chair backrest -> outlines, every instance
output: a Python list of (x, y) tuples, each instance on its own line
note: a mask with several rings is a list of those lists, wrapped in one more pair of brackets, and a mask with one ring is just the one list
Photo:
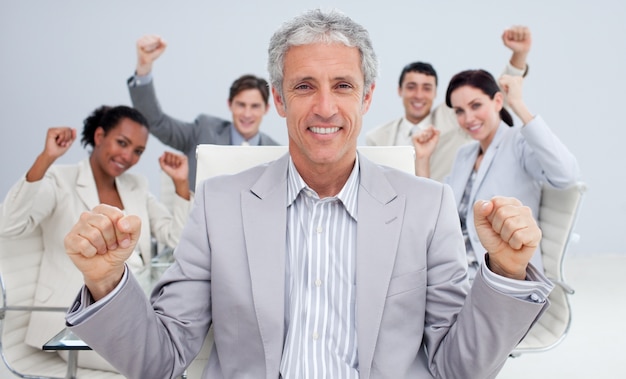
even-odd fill
[[(197, 146), (196, 152), (197, 160), (196, 184), (212, 176), (236, 173), (260, 164), (272, 161), (280, 157), (288, 151), (288, 146), (242, 146), (202, 144)], [(388, 166), (414, 174), (415, 168), (414, 148), (410, 146), (359, 146), (358, 150), (369, 159), (379, 164)]]
[[(45, 378), (52, 377), (61, 378), (65, 376), (67, 371), (67, 364), (58, 354), (46, 352), (40, 349), (28, 345), (24, 342), (28, 325), (30, 320), (31, 310), (0, 312), (0, 351), (4, 365), (0, 362), (0, 377), (12, 377), (11, 374), (24, 378)], [(38, 227), (32, 234), (17, 238), (0, 238), (0, 280), (2, 292), (2, 301), (0, 308), (7, 306), (33, 307), (37, 280), (39, 275), (40, 265), (44, 250), (41, 231)], [(97, 370), (79, 369), (78, 374), (80, 378), (117, 379), (124, 378), (119, 374)], [(12, 370), (10, 375), (6, 370)]]
[(547, 186), (543, 188), (539, 213), (539, 225), (543, 234), (541, 244), (543, 265), (546, 276), (552, 280), (556, 285), (549, 297), (551, 305), (516, 348), (512, 354), (514, 356), (529, 352), (539, 352), (548, 350), (560, 343), (567, 334), (571, 323), (571, 308), (568, 296), (574, 293), (573, 289), (567, 285), (564, 278), (563, 265), (566, 253), (571, 242), (576, 240), (577, 236), (574, 231), (580, 207), (586, 188), (585, 183), (580, 182), (573, 186), (564, 190), (555, 189)]

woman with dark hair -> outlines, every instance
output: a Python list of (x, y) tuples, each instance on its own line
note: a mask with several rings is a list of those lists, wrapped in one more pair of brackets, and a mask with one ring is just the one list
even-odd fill
[[(36, 291), (35, 306), (69, 307), (83, 282), (82, 276), (67, 256), (64, 246), (64, 238), (83, 212), (88, 211), (100, 203), (105, 203), (142, 217), (142, 231), (136, 250), (126, 262), (130, 270), (147, 285), (149, 284), (152, 237), (161, 243), (173, 247), (177, 244), (190, 207), (187, 158), (183, 155), (166, 152), (159, 159), (160, 166), (174, 181), (177, 195), (171, 212), (149, 193), (147, 180), (143, 177), (125, 172), (138, 162), (146, 146), (149, 134), (146, 119), (136, 110), (126, 106), (101, 106), (85, 119), (81, 141), (90, 151), (89, 157), (74, 165), (52, 165), (55, 161), (69, 149), (76, 138), (76, 130), (69, 127), (53, 127), (48, 129), (44, 149), (37, 157), (28, 172), (10, 190), (0, 208), (0, 236), (9, 238), (28, 235), (40, 227), (44, 249)], [(59, 312), (34, 312), (31, 316), (26, 338), (27, 343), (38, 349), (65, 326), (64, 315)], [(110, 369), (106, 364), (82, 362), (90, 356), (81, 352), (79, 366)]]
[[(446, 94), (446, 104), (454, 110), (460, 127), (475, 140), (462, 146), (457, 153), (452, 170), (445, 181), (453, 188), (465, 240), (471, 279), (475, 275), (486, 251), (480, 243), (473, 222), (473, 205), (475, 201), (500, 196), (516, 197), (525, 205), (532, 209), (533, 215), (537, 219), (542, 188), (544, 184), (557, 188), (566, 188), (574, 184), (579, 178), (579, 167), (575, 157), (552, 132), (542, 118), (531, 113), (522, 98), (522, 77), (503, 75), (498, 84), (492, 75), (483, 70), (468, 70), (456, 74), (450, 81)], [(428, 177), (429, 160), (438, 139), (438, 130), (430, 128), (413, 138), (416, 151), (417, 175)], [(513, 119), (505, 107), (505, 94), (507, 105), (522, 122), (524, 126), (513, 126)], [(531, 261), (536, 268), (542, 271), (541, 253), (538, 249)]]

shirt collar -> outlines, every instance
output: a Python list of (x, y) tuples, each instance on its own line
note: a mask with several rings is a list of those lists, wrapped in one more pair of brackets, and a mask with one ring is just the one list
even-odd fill
[(260, 139), (260, 133), (255, 134), (253, 137), (247, 140), (237, 131), (234, 125), (231, 125), (230, 131), (231, 137), (231, 145), (241, 145), (245, 141), (248, 145), (255, 146), (259, 145)]
[(401, 121), (399, 128), (399, 133), (409, 137), (416, 133), (417, 131), (426, 129), (428, 127), (433, 124), (432, 119), (432, 111), (424, 119), (415, 125), (411, 122), (404, 116)]
[[(360, 184), (360, 177), (359, 158), (357, 153), (353, 169), (348, 179), (338, 194), (332, 199), (337, 199), (342, 202), (347, 211), (354, 220), (357, 221), (357, 202), (358, 188)], [(304, 190), (307, 194), (314, 196), (318, 200), (319, 198), (318, 194), (305, 183), (298, 172), (293, 162), (291, 157), (289, 157), (288, 173), (287, 206), (291, 205)]]

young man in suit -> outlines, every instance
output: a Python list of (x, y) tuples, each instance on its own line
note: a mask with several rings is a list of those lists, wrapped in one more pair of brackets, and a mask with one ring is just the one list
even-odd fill
[(150, 133), (165, 144), (186, 154), (189, 162), (189, 181), (190, 189), (195, 190), (196, 160), (196, 145), (201, 144), (234, 145), (279, 145), (269, 136), (260, 131), (260, 125), (269, 108), (269, 87), (265, 79), (251, 75), (243, 75), (233, 82), (229, 90), (228, 106), (232, 114), (232, 120), (227, 120), (201, 113), (193, 122), (180, 121), (163, 112), (157, 99), (153, 83), (152, 68), (154, 61), (160, 57), (167, 47), (167, 42), (157, 35), (146, 35), (137, 40), (137, 66), (134, 75), (127, 82), (133, 106), (141, 112), (149, 121)]
[(378, 64), (367, 30), (340, 12), (311, 10), (282, 25), (270, 40), (269, 65), (274, 105), (287, 122), (289, 153), (276, 161), (237, 174), (206, 180), (196, 194), (194, 208), (175, 254), (176, 260), (157, 285), (149, 303), (123, 264), (141, 227), (138, 219), (110, 206), (100, 206), (82, 217), (66, 237), (67, 253), (84, 275), (86, 285), (66, 318), (71, 329), (129, 378), (163, 378), (179, 375), (198, 353), (211, 325), (215, 340), (203, 378), (493, 378), (545, 307), (552, 284), (528, 262), (542, 235), (528, 208), (511, 198), (496, 198), (475, 203), (475, 223), (488, 254), (471, 288), (468, 280), (464, 246), (450, 187), (375, 164), (356, 152), (357, 138), (373, 97)]
[[(431, 158), (430, 165), (430, 177), (441, 182), (450, 171), (457, 151), (463, 145), (472, 140), (460, 127), (452, 109), (443, 104), (433, 107), (433, 103), (437, 94), (438, 79), (436, 71), (431, 64), (423, 62), (413, 62), (406, 65), (401, 72), (398, 85), (398, 94), (402, 101), (405, 112), (404, 116), (374, 128), (366, 134), (366, 144), (373, 146), (387, 146), (391, 145), (412, 146), (412, 137), (418, 132), (432, 126), (439, 131), (439, 143)], [(527, 68), (526, 60), (531, 46), (531, 37), (530, 30), (523, 26), (514, 26), (505, 30), (502, 35), (503, 44), (512, 51), (512, 55), (504, 70), (505, 75), (522, 76), (526, 74)]]

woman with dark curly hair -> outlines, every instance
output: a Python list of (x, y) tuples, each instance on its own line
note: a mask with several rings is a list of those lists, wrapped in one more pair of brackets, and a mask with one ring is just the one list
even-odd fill
[[(148, 141), (148, 123), (140, 112), (127, 106), (102, 106), (93, 111), (84, 121), (81, 142), (90, 152), (89, 157), (74, 165), (52, 165), (58, 158), (68, 151), (76, 138), (76, 129), (64, 126), (48, 128), (44, 149), (26, 174), (10, 190), (0, 208), (0, 236), (11, 238), (28, 235), (40, 227), (44, 248), (35, 297), (35, 306), (68, 307), (83, 282), (81, 274), (66, 255), (63, 240), (82, 212), (90, 210), (98, 204), (105, 203), (141, 216), (144, 227), (136, 249), (125, 264), (149, 286), (152, 236), (160, 243), (173, 247), (177, 244), (190, 207), (187, 158), (183, 155), (166, 152), (159, 158), (160, 167), (174, 180), (177, 196), (170, 211), (149, 193), (147, 179), (140, 176), (126, 172), (139, 161)], [(26, 338), (26, 343), (39, 348), (65, 326), (63, 313), (35, 312), (31, 316)], [(104, 363), (82, 352), (79, 357), (79, 366), (105, 369), (112, 369)]]

